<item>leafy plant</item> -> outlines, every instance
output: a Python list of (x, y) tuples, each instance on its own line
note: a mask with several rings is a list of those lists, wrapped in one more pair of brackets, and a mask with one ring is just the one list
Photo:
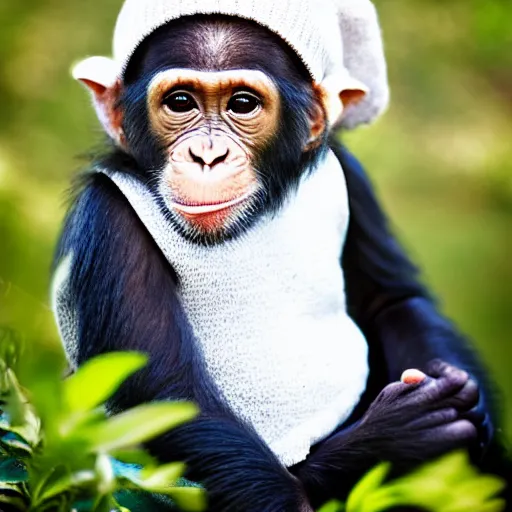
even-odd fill
[(444, 457), (437, 461), (425, 465), (417, 471), (394, 481), (386, 482), (391, 468), (390, 464), (384, 463), (371, 470), (353, 489), (346, 503), (330, 502), (318, 512), (383, 512), (396, 507), (414, 507), (431, 512), (501, 512), (505, 510), (505, 502), (497, 497), (504, 489), (506, 483), (497, 477), (479, 474), (471, 465), (466, 452), (455, 452)]
[[(67, 380), (60, 379), (64, 365), (62, 351), (35, 345), (36, 353), (25, 350), (22, 358), (19, 340), (3, 340), (0, 334), (0, 427), (0, 510), (44, 512), (49, 511), (67, 512), (78, 509), (78, 502), (87, 502), (81, 510), (96, 512), (129, 511), (120, 504), (118, 498), (120, 491), (138, 491), (165, 496), (180, 508), (194, 512), (205, 508), (205, 492), (200, 488), (183, 486), (184, 465), (179, 462), (160, 466), (138, 445), (192, 418), (199, 412), (193, 404), (166, 402), (140, 406), (116, 416), (108, 417), (102, 404), (115, 392), (123, 381), (145, 365), (146, 357), (136, 353), (111, 354), (92, 359)], [(346, 503), (330, 502), (318, 512), (383, 512), (394, 507), (417, 507), (428, 512), (502, 512), (506, 505), (497, 497), (506, 485), (499, 478), (480, 474), (473, 468), (465, 452), (456, 452), (399, 479), (389, 480), (391, 464), (381, 464), (368, 473), (351, 492)], [(119, 464), (124, 468), (122, 472), (116, 471)]]
[[(167, 496), (180, 508), (194, 512), (203, 510), (205, 503), (204, 491), (200, 488), (179, 486), (185, 468), (181, 462), (159, 465), (139, 445), (144, 442), (194, 418), (198, 411), (194, 404), (165, 402), (143, 405), (109, 418), (102, 404), (118, 389), (122, 382), (146, 364), (146, 357), (137, 353), (120, 353), (101, 356), (87, 363), (68, 379), (62, 380), (62, 357), (56, 352), (44, 350), (35, 356), (25, 353), (21, 364), (19, 343), (0, 341), (0, 407), (3, 414), (0, 420), (0, 471), (9, 476), (0, 478), (0, 509), (41, 512), (50, 511), (70, 512), (78, 501), (88, 500), (88, 510), (95, 512), (128, 511), (118, 503), (116, 496), (119, 491), (143, 491)], [(136, 464), (136, 470), (119, 475), (116, 471), (117, 461)], [(26, 389), (18, 380), (18, 370), (29, 384)]]

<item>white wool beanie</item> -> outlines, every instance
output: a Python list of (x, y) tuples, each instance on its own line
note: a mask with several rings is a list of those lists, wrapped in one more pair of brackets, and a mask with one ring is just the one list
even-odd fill
[[(387, 73), (380, 28), (375, 8), (369, 0), (125, 0), (115, 28), (113, 61), (95, 58), (83, 62), (74, 69), (75, 78), (86, 79), (91, 67), (100, 65), (113, 78), (120, 77), (130, 58), (143, 40), (158, 28), (170, 21), (184, 16), (198, 14), (217, 14), (230, 15), (255, 21), (280, 36), (296, 53), (309, 71), (314, 82), (323, 88), (327, 95), (326, 107), (331, 124), (338, 124), (348, 128), (372, 121), (386, 109), (389, 99)], [(366, 97), (357, 104), (349, 105), (343, 113), (339, 96), (345, 90), (365, 90)]]

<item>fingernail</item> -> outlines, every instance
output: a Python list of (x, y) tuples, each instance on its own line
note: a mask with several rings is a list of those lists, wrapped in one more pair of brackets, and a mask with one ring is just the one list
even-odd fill
[(412, 385), (419, 384), (423, 382), (426, 378), (426, 374), (416, 369), (408, 369), (402, 374), (401, 378), (401, 382), (405, 384)]

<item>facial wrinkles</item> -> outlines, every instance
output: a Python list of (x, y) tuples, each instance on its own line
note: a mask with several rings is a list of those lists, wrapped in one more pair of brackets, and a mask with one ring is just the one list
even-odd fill
[[(190, 70), (170, 70), (157, 74), (149, 86), (148, 100), (150, 115), (153, 128), (168, 147), (190, 130), (206, 128), (212, 130), (221, 126), (226, 133), (230, 132), (248, 147), (254, 148), (269, 139), (277, 128), (279, 116), (279, 94), (276, 86), (263, 72), (251, 70), (239, 70), (216, 72), (206, 72)], [(234, 93), (240, 91), (255, 92), (262, 104), (262, 108), (254, 115), (238, 116), (228, 111), (228, 104)], [(182, 90), (191, 95), (197, 103), (198, 109), (182, 114), (167, 112), (162, 105), (163, 100), (169, 92)]]
[[(255, 167), (256, 157), (274, 137), (280, 121), (280, 97), (276, 84), (262, 72), (251, 70), (239, 70), (216, 72), (207, 72), (173, 69), (156, 75), (149, 86), (147, 99), (152, 130), (162, 142), (169, 157), (167, 164), (163, 170), (159, 186), (166, 205), (182, 226), (203, 232), (218, 232), (237, 222), (256, 206), (264, 193), (263, 184)], [(232, 98), (244, 93), (255, 96), (259, 101), (259, 105), (246, 115), (229, 106)], [(174, 93), (192, 96), (194, 103), (186, 102), (186, 112), (177, 112), (172, 99)], [(227, 150), (225, 159), (211, 167), (200, 162), (210, 162), (208, 144), (212, 146), (213, 153), (221, 157), (225, 146)]]
[(185, 137), (187, 138), (197, 132), (197, 130), (201, 128), (202, 122), (201, 116), (199, 114), (192, 116), (188, 119), (179, 120), (169, 116), (162, 117), (162, 127), (164, 131), (162, 138), (166, 146), (171, 146), (179, 140), (181, 140)]

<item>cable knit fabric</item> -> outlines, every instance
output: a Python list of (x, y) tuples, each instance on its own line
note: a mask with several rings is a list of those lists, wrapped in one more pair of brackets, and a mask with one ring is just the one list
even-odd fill
[[(157, 28), (172, 20), (184, 16), (196, 14), (224, 14), (254, 20), (281, 36), (302, 58), (314, 79), (321, 83), (331, 62), (341, 63), (343, 59), (341, 37), (335, 37), (333, 41), (324, 41), (329, 35), (338, 31), (336, 12), (332, 0), (319, 0), (315, 2), (299, 0), (280, 0), (279, 2), (255, 0), (126, 0), (117, 21), (114, 37), (114, 59), (122, 65), (126, 64), (132, 54), (142, 40)], [(318, 30), (321, 26), (325, 30)]]
[[(208, 371), (228, 404), (237, 415), (252, 425), (283, 463), (288, 466), (304, 460), (313, 444), (327, 436), (350, 415), (365, 390), (368, 372), (367, 343), (359, 329), (347, 314), (340, 258), (348, 226), (349, 214), (347, 192), (343, 172), (335, 156), (330, 152), (312, 175), (304, 179), (298, 190), (277, 215), (266, 217), (238, 239), (211, 247), (197, 245), (182, 238), (169, 222), (147, 189), (135, 178), (117, 173), (108, 175), (124, 194), (180, 278), (180, 297), (205, 360)], [(73, 357), (76, 345), (75, 316), (71, 311), (64, 270), (59, 275), (54, 302), (59, 323), (69, 355)]]

